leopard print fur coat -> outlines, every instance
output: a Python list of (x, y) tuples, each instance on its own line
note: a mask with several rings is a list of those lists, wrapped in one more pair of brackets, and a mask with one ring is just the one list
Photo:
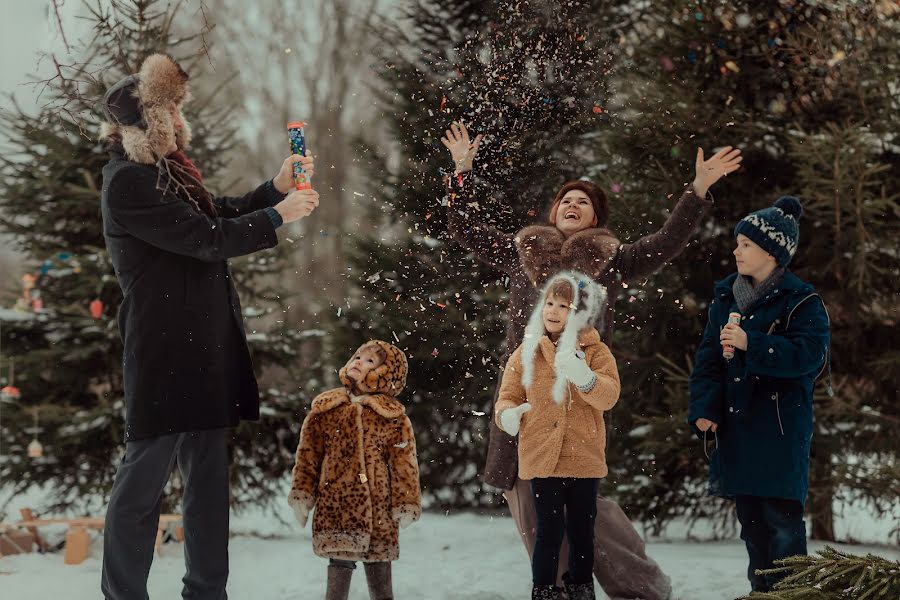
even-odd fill
[(404, 353), (387, 342), (375, 341), (363, 345), (376, 344), (385, 352), (387, 358), (354, 389), (343, 368), (339, 374), (344, 387), (324, 392), (315, 399), (303, 425), (297, 451), (289, 502), (300, 504), (309, 511), (315, 507), (313, 518), (313, 547), (316, 554), (323, 557), (368, 562), (392, 561), (399, 557), (399, 525), (417, 520), (421, 514), (421, 498), (414, 432), (404, 407), (396, 398), (406, 384), (407, 362)]

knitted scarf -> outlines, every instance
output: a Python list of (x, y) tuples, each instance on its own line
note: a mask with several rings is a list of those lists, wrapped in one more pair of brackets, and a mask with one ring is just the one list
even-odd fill
[(732, 289), (739, 311), (743, 314), (758, 301), (775, 288), (782, 279), (785, 272), (785, 267), (778, 267), (762, 282), (754, 288), (751, 277), (739, 274), (735, 280)]
[(195, 205), (201, 211), (214, 218), (217, 214), (211, 193), (204, 187), (202, 175), (197, 167), (183, 151), (177, 150), (163, 159), (168, 162), (168, 168), (169, 174), (175, 181), (178, 195), (186, 201)]

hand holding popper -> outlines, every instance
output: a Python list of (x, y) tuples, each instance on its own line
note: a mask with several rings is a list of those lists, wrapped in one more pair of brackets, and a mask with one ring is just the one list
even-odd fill
[[(292, 155), (297, 155), (301, 157), (305, 157), (307, 153), (304, 130), (305, 122), (299, 121), (295, 121), (287, 124), (289, 138), (291, 147)], [(302, 159), (300, 161), (294, 162), (292, 174), (296, 190), (311, 189), (311, 184), (310, 180), (311, 174), (304, 167)]]
[(277, 176), (272, 180), (274, 186), (279, 192), (288, 194), (283, 200), (274, 207), (282, 217), (286, 224), (309, 216), (319, 204), (319, 194), (312, 189), (310, 180), (314, 172), (314, 159), (306, 148), (302, 122), (290, 122), (288, 126), (292, 155), (285, 159)]

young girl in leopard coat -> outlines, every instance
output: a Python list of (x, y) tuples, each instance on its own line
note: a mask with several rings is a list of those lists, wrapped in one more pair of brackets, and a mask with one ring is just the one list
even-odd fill
[(399, 528), (408, 526), (421, 516), (421, 498), (415, 438), (411, 423), (397, 397), (404, 388), (408, 369), (406, 356), (399, 348), (382, 341), (370, 341), (359, 348), (338, 374), (343, 386), (323, 393), (316, 397), (302, 427), (289, 501), (301, 526), (305, 526), (310, 511), (315, 507), (313, 519), (313, 549), (316, 554), (329, 559), (326, 600), (346, 600), (356, 560), (364, 562), (371, 600), (392, 600), (391, 562), (399, 557)]

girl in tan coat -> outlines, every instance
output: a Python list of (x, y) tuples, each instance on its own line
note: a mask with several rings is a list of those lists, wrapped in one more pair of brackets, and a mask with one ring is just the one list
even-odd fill
[(399, 557), (399, 528), (407, 526), (421, 516), (421, 499), (415, 437), (404, 407), (396, 398), (405, 386), (408, 367), (404, 353), (393, 345), (380, 341), (370, 341), (362, 346), (338, 373), (343, 386), (316, 396), (302, 427), (289, 501), (301, 526), (305, 526), (310, 511), (315, 507), (313, 522), (313, 547), (316, 554), (330, 559), (326, 600), (346, 600), (356, 560), (364, 562), (371, 600), (392, 600), (391, 562)]
[(569, 535), (569, 572), (563, 577), (569, 600), (594, 600), (592, 572), (598, 479), (607, 476), (603, 412), (612, 408), (619, 398), (620, 384), (615, 359), (592, 325), (606, 300), (606, 290), (583, 274), (568, 271), (553, 277), (544, 288), (526, 329), (524, 343), (515, 350), (506, 366), (495, 410), (495, 419), (500, 428), (510, 435), (518, 435), (519, 479), (530, 480), (537, 514), (537, 537), (532, 561), (533, 599), (559, 599), (561, 591), (555, 584), (563, 535)]

